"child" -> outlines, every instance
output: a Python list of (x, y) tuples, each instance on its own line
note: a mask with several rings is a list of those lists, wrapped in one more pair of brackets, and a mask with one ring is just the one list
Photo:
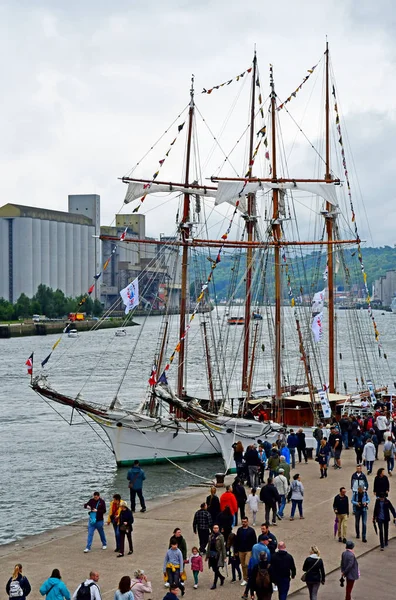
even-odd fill
[(193, 572), (194, 584), (193, 588), (196, 589), (198, 588), (198, 580), (199, 572), (203, 572), (203, 564), (202, 557), (199, 553), (199, 551), (197, 547), (193, 547), (192, 550), (192, 554), (190, 558), (190, 562), (192, 571)]
[(236, 582), (236, 573), (240, 582), (242, 580), (242, 576), (240, 568), (240, 560), (239, 555), (235, 551), (236, 534), (232, 533), (228, 536), (227, 543), (227, 548), (228, 564), (231, 565), (232, 571), (232, 578), (231, 582)]
[(184, 586), (181, 580), (181, 575), (184, 570), (184, 562), (182, 553), (178, 547), (178, 541), (176, 537), (172, 537), (170, 541), (170, 547), (167, 552), (164, 559), (163, 570), (164, 575), (166, 576), (171, 589), (173, 585), (177, 587), (181, 590), (182, 597), (185, 593)]
[(257, 525), (256, 524), (256, 516), (258, 511), (259, 505), (259, 498), (256, 494), (256, 488), (252, 488), (250, 493), (247, 499), (247, 503), (249, 506), (252, 513), (253, 526)]

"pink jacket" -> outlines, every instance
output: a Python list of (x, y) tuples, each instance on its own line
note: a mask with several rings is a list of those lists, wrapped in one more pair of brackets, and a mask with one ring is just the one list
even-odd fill
[(202, 572), (203, 570), (203, 562), (202, 558), (203, 557), (198, 554), (196, 555), (192, 555), (190, 558), (191, 569), (194, 571), (198, 571)]
[(147, 582), (142, 581), (139, 579), (132, 579), (131, 582), (131, 591), (133, 592), (135, 600), (143, 600), (144, 598), (144, 593), (146, 592), (151, 593), (152, 589), (151, 582), (147, 581)]

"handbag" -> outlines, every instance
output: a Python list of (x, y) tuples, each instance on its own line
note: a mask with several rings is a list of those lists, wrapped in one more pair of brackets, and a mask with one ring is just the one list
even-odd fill
[[(91, 511), (89, 513), (89, 523), (92, 524), (92, 525), (96, 523), (97, 519), (97, 512)], [(97, 509), (99, 505), (99, 501), (98, 501), (96, 506), (96, 510)]]
[(301, 581), (306, 582), (306, 577), (309, 572), (316, 566), (321, 559), (319, 557), (314, 564), (305, 572), (303, 574), (301, 577)]

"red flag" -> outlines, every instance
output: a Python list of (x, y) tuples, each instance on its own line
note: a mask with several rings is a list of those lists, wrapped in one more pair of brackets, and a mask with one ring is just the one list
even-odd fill
[(127, 226), (124, 231), (121, 235), (120, 237), (120, 241), (123, 241), (125, 239), (128, 228)]
[(156, 374), (156, 365), (153, 365), (151, 375), (148, 381), (149, 385), (152, 386), (156, 385), (157, 381)]
[(95, 287), (95, 284), (94, 284), (89, 288), (88, 293), (90, 295), (92, 293)]
[(33, 354), (34, 354), (33, 352), (27, 360), (25, 364), (28, 367), (27, 372), (30, 375), (34, 374), (33, 373)]

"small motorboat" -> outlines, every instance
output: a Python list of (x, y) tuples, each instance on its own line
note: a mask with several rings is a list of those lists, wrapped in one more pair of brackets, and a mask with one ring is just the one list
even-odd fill
[(115, 335), (118, 337), (123, 337), (127, 335), (127, 333), (126, 328), (119, 328), (115, 331)]
[(68, 331), (68, 337), (71, 338), (77, 338), (78, 336), (78, 331), (76, 329), (72, 329)]
[(231, 325), (242, 325), (246, 322), (245, 321), (244, 317), (229, 317), (228, 320), (228, 324)]

